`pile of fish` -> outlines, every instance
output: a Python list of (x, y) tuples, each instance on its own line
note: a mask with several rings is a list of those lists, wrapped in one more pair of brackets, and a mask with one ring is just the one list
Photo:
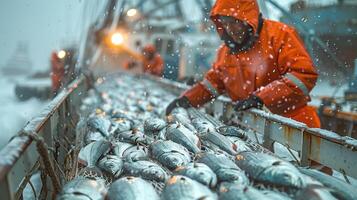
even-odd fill
[(168, 116), (164, 115), (166, 106), (176, 97), (168, 91), (165, 91), (159, 83), (151, 80), (126, 75), (99, 79), (94, 89), (90, 90), (88, 97), (84, 100), (81, 108), (82, 116), (77, 128), (76, 143), (81, 146), (79, 157), (80, 172), (76, 178), (66, 184), (56, 199), (61, 200), (73, 199), (82, 200), (106, 199), (110, 200), (133, 199), (166, 199), (170, 200), (193, 199), (307, 199), (357, 199), (356, 193), (351, 186), (344, 182), (310, 169), (301, 169), (271, 154), (255, 151), (255, 147), (248, 142), (247, 135), (239, 128), (228, 126), (218, 126), (207, 119), (194, 114), (198, 110), (177, 108)]

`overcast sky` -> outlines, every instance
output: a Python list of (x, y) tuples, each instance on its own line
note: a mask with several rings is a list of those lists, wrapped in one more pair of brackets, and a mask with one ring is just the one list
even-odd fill
[(51, 0), (0, 0), (0, 30), (0, 66), (4, 65), (13, 53), (19, 41), (27, 42), (30, 50), (30, 57), (35, 67), (44, 69), (48, 64), (51, 50), (60, 48), (64, 44), (68, 44), (72, 41), (78, 39), (79, 21), (81, 14), (81, 8), (83, 1), (75, 0), (63, 0), (59, 1)]
[[(84, 2), (88, 2), (89, 0), (63, 0), (59, 1), (51, 0), (0, 0), (0, 67), (2, 67), (12, 55), (17, 45), (17, 43), (22, 41), (28, 43), (30, 52), (29, 52), (32, 63), (33, 61), (34, 68), (43, 70), (49, 67), (49, 59), (51, 51), (60, 48), (78, 40), (80, 36), (81, 28), (82, 7), (84, 6)], [(284, 6), (287, 6), (292, 0), (284, 0)], [(272, 10), (273, 16), (276, 16), (276, 12)], [(92, 2), (98, 0), (90, 0)]]

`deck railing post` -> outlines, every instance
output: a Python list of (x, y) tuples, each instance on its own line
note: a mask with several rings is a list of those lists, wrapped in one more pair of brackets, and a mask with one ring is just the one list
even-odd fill
[(273, 152), (274, 152), (274, 145), (273, 147), (274, 142), (275, 141), (271, 140), (271, 130), (272, 132), (271, 127), (272, 127), (271, 125), (272, 121), (271, 123), (270, 121), (266, 119), (265, 122), (264, 127), (264, 131), (263, 140), (264, 138), (263, 145), (264, 147)]
[(310, 164), (309, 156), (310, 152), (311, 144), (311, 135), (306, 133), (305, 130), (303, 130), (301, 131), (302, 145), (300, 154), (300, 160), (301, 166), (309, 166)]

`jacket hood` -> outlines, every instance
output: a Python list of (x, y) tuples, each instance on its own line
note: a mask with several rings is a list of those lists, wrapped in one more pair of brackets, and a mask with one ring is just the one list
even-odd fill
[(218, 19), (219, 19), (219, 16), (227, 16), (232, 17), (239, 20), (246, 21), (249, 25), (253, 27), (254, 33), (256, 33), (259, 25), (259, 17), (260, 13), (258, 4), (256, 0), (217, 0), (211, 11), (211, 20), (215, 23), (217, 27), (221, 27), (221, 24)]

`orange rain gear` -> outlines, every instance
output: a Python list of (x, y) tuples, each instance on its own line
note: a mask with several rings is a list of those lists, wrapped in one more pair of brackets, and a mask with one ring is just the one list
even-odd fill
[[(233, 101), (244, 100), (250, 95), (255, 95), (261, 98), (267, 108), (272, 112), (304, 123), (311, 127), (320, 127), (320, 121), (315, 110), (306, 104), (310, 101), (309, 93), (315, 85), (318, 75), (315, 69), (312, 61), (302, 42), (294, 28), (279, 22), (264, 19), (259, 35), (251, 47), (234, 54), (230, 53), (230, 48), (225, 45), (221, 46), (218, 52), (217, 58), (213, 65), (212, 69), (207, 72), (203, 81), (187, 91), (183, 95), (187, 97), (193, 106), (199, 106), (205, 103), (223, 93), (227, 93)], [(258, 34), (259, 26), (259, 8), (256, 0), (218, 0), (211, 11), (211, 18), (216, 25), (219, 34), (222, 34), (219, 16), (228, 16), (245, 21), (253, 28), (254, 33)]]
[(53, 92), (57, 92), (60, 88), (63, 80), (65, 71), (63, 62), (57, 55), (57, 53), (53, 52), (51, 56), (51, 70), (52, 90)]
[[(147, 73), (158, 76), (162, 76), (163, 74), (164, 68), (164, 64), (163, 60), (159, 54), (157, 53), (156, 48), (152, 45), (147, 45), (147, 46), (143, 48), (143, 55), (144, 53), (143, 60), (143, 69), (144, 73)], [(153, 54), (153, 57), (150, 59), (145, 56), (145, 54)]]

